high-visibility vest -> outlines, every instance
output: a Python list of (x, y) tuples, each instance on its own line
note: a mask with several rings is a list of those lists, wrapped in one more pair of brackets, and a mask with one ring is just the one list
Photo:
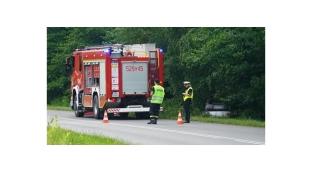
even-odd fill
[[(186, 99), (191, 98), (192, 101), (194, 92), (192, 90), (192, 94), (191, 95), (184, 95), (183, 100), (186, 101)], [(194, 90), (191, 88), (193, 87), (189, 87), (185, 92), (185, 94), (187, 94), (187, 93), (189, 90), (190, 89)]]
[(154, 93), (152, 97), (151, 103), (158, 104), (162, 104), (165, 93), (164, 94), (164, 89), (163, 87), (159, 85), (155, 85), (154, 88)]

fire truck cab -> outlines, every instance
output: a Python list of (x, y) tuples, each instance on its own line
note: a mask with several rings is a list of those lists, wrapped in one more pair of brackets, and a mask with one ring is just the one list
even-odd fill
[[(70, 106), (74, 111), (76, 117), (82, 117), (86, 114), (93, 114), (96, 119), (102, 119), (105, 110), (110, 118), (112, 115), (124, 117), (128, 117), (129, 112), (134, 112), (137, 118), (149, 118), (149, 108), (151, 100), (150, 89), (154, 84), (154, 79), (159, 78), (161, 87), (164, 86), (163, 67), (163, 52), (161, 48), (156, 48), (156, 44), (135, 44), (129, 45), (115, 44), (113, 45), (87, 46), (83, 49), (76, 49), (70, 56), (66, 58), (66, 69), (71, 71), (71, 84), (70, 88), (71, 94)], [(162, 106), (159, 111), (163, 111)]]

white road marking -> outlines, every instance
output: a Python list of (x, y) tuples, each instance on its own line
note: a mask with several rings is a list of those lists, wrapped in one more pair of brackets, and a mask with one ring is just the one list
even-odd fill
[[(130, 125), (124, 124), (113, 123), (109, 123), (107, 124), (113, 125), (129, 127), (138, 128), (153, 130), (158, 131), (169, 132), (182, 134), (189, 135), (197, 136), (202, 137), (217, 139), (223, 139), (232, 140), (237, 142), (241, 142), (251, 144), (264, 145), (264, 142), (261, 142), (248, 140), (233, 138), (220, 136), (212, 135), (203, 134), (190, 132), (174, 130), (160, 128), (156, 128), (143, 126)], [(63, 118), (59, 118), (58, 116), (58, 119), (71, 120), (76, 121), (78, 120), (77, 119)], [(87, 122), (98, 123), (100, 122), (94, 121), (89, 121), (83, 120), (84, 121), (82, 122)], [(77, 121), (82, 121), (81, 119)], [(51, 118), (50, 116), (49, 118)], [(102, 122), (101, 124), (103, 124)]]

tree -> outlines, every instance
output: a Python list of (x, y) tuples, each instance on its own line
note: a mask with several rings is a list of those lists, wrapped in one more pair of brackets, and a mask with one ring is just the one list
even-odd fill
[(124, 27), (112, 28), (108, 27), (100, 28), (96, 27), (94, 28), (77, 27), (73, 28), (48, 28), (47, 31), (47, 82), (48, 104), (59, 101), (66, 106), (69, 102), (69, 90), (70, 76), (65, 72), (64, 65), (64, 59), (70, 55), (75, 49), (84, 47), (90, 45), (95, 45), (115, 43), (133, 44), (154, 43), (159, 47), (163, 49), (165, 53), (165, 85), (166, 95), (171, 94), (178, 99), (181, 99), (181, 94), (184, 89), (182, 83), (185, 79), (191, 81), (195, 92), (193, 107), (203, 110), (207, 99), (211, 99), (228, 105), (232, 111), (238, 116), (248, 117), (256, 119), (265, 119), (265, 28), (216, 28), (190, 27), (186, 28), (182, 27)]

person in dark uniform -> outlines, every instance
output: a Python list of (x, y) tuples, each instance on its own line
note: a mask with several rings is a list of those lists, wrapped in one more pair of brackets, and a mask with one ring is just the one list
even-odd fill
[(155, 84), (151, 89), (151, 94), (150, 94), (152, 97), (150, 107), (150, 122), (146, 123), (149, 124), (157, 124), (157, 120), (159, 116), (160, 105), (162, 104), (164, 97), (165, 94), (164, 89), (163, 87), (159, 85), (159, 79), (156, 78), (154, 81), (154, 85)]
[(193, 99), (193, 90), (189, 81), (185, 81), (183, 82), (185, 87), (186, 88), (184, 93), (182, 93), (183, 97), (184, 107), (185, 115), (185, 119), (184, 123), (190, 123), (190, 106)]

